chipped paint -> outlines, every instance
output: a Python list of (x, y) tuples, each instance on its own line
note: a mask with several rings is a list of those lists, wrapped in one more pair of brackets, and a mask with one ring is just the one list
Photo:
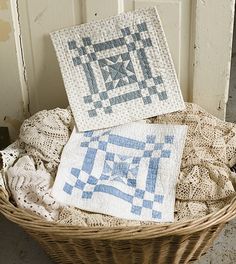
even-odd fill
[(10, 37), (11, 27), (9, 22), (5, 21), (0, 19), (0, 41), (7, 41)]
[(221, 100), (220, 99), (217, 109), (218, 111), (222, 110), (221, 104)]
[[(230, 66), (230, 62), (232, 38), (232, 33), (234, 17), (234, 0), (216, 0), (197, 0), (193, 1), (192, 46), (191, 65), (193, 65), (190, 74), (190, 83), (193, 88), (192, 89), (191, 100), (204, 108), (212, 114), (221, 119), (225, 119), (226, 109), (226, 105), (228, 94), (228, 90)], [(212, 10), (220, 10), (220, 12), (212, 12)]]
[(8, 9), (8, 0), (0, 0), (0, 10)]
[(15, 0), (17, 1), (12, 2), (12, 7), (14, 19), (13, 21), (15, 38), (16, 39), (17, 53), (18, 60), (20, 72), (20, 79), (24, 105), (23, 109), (23, 113), (26, 118), (30, 113), (30, 101), (29, 90), (27, 74), (26, 65), (24, 56), (24, 52), (22, 36), (21, 27), (21, 20), (19, 6), (19, 0)]
[(41, 12), (40, 11), (36, 17), (35, 15), (34, 22), (36, 23), (37, 21), (41, 21), (40, 20), (43, 16), (43, 15), (47, 9), (47, 7), (45, 7)]

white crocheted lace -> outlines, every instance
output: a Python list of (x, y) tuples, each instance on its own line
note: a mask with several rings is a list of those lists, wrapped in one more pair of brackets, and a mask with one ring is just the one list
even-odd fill
[[(236, 163), (236, 125), (224, 122), (214, 117), (195, 104), (186, 104), (186, 110), (149, 119), (149, 122), (156, 123), (185, 124), (189, 127), (184, 151), (182, 160), (181, 171), (178, 180), (176, 191), (175, 218), (176, 221), (201, 217), (218, 210), (223, 207), (235, 196), (236, 174), (229, 169)], [(30, 173), (31, 181), (24, 180), (20, 186), (18, 180), (12, 181), (9, 185), (11, 192), (19, 207), (26, 208), (30, 211), (36, 211), (38, 215), (50, 219), (56, 220), (58, 211), (59, 215), (57, 222), (70, 225), (95, 226), (123, 226), (144, 224), (143, 222), (133, 221), (129, 221), (99, 214), (90, 213), (71, 207), (50, 207), (53, 203), (51, 199), (43, 199), (41, 194), (36, 198), (38, 187), (34, 183), (41, 174), (37, 172), (44, 165), (45, 169), (42, 170), (47, 177), (46, 183), (43, 189), (46, 197), (50, 197), (50, 191), (51, 181), (47, 172), (54, 174), (60, 159), (60, 154), (63, 147), (69, 138), (70, 132), (70, 127), (73, 123), (70, 110), (55, 109), (53, 110), (40, 112), (25, 122), (21, 129), (20, 141), (10, 146), (5, 150), (0, 152), (2, 156), (3, 164), (5, 170), (12, 166), (17, 159), (25, 154), (25, 149), (30, 157), (31, 162), (36, 162), (31, 166), (35, 171)], [(17, 200), (17, 196), (23, 197), (28, 190), (34, 194), (34, 199), (27, 198), (27, 202), (23, 199)], [(50, 216), (46, 217), (45, 211), (50, 213)], [(53, 150), (57, 144), (56, 151)], [(23, 173), (19, 174), (22, 178)]]
[(28, 155), (31, 155), (37, 163), (44, 162), (45, 166), (50, 173), (52, 172), (55, 173), (58, 165), (60, 161), (60, 157), (62, 150), (64, 146), (68, 140), (71, 133), (70, 125), (72, 124), (72, 115), (70, 110), (66, 109), (62, 109), (56, 108), (57, 109), (40, 111), (30, 118), (24, 121), (20, 130), (20, 141), (25, 143), (25, 149)]
[(0, 152), (0, 169), (1, 167), (0, 174), (0, 188), (2, 188), (2, 190), (6, 190), (6, 194), (8, 192), (10, 193), (6, 179), (5, 175), (5, 171), (11, 166), (12, 166), (17, 159), (23, 154), (25, 153), (24, 144), (25, 143), (20, 143), (20, 141), (18, 140), (16, 141), (5, 149), (1, 151)]
[(195, 104), (186, 104), (186, 110), (179, 112), (160, 116), (151, 119), (151, 122), (158, 123), (184, 124), (188, 125), (188, 132), (181, 167), (181, 172), (179, 176), (176, 191), (176, 220), (188, 219), (202, 216), (220, 209), (235, 195), (232, 179), (235, 179), (234, 173), (230, 169), (236, 162), (236, 125), (222, 121), (211, 115)]
[(42, 163), (38, 169), (36, 169), (33, 159), (28, 156), (23, 156), (18, 160), (14, 166), (8, 169), (7, 174), (8, 185), (11, 191), (12, 196), (14, 199), (18, 207), (25, 209), (31, 213), (34, 213), (48, 220), (48, 221), (57, 220), (60, 208), (60, 205), (54, 200), (50, 194), (52, 185), (54, 181), (52, 176), (47, 172)]
[(107, 215), (93, 213), (87, 212), (74, 207), (67, 207), (63, 208), (60, 214), (59, 219), (57, 222), (62, 224), (69, 225), (88, 226), (93, 227), (102, 226), (104, 227), (131, 226), (146, 225), (157, 224), (156, 222), (144, 221), (138, 221), (122, 219)]
[(38, 215), (50, 221), (58, 219), (58, 214), (60, 210), (59, 205), (50, 195), (52, 185), (54, 181), (54, 177), (59, 163), (62, 150), (69, 138), (73, 125), (73, 121), (70, 109), (61, 109), (57, 108), (52, 110), (39, 112), (25, 121), (21, 127), (19, 139), (14, 143), (4, 150), (0, 152), (2, 164), (2, 169), (0, 177), (0, 183), (12, 196), (18, 207), (26, 209), (27, 211)]

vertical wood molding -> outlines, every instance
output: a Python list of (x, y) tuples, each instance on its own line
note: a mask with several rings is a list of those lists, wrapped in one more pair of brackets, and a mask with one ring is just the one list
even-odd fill
[(85, 22), (85, 3), (87, 0), (33, 0), (26, 0), (22, 1), (18, 0), (20, 17), (19, 16), (23, 43), (25, 62), (28, 77), (30, 110), (31, 114), (33, 114), (44, 109), (49, 109), (57, 107), (68, 107), (68, 102), (59, 66), (50, 37), (50, 32), (63, 28), (68, 27)]
[(5, 35), (4, 38), (0, 38), (0, 52), (1, 56), (0, 71), (1, 80), (0, 81), (0, 126), (4, 126), (9, 128), (11, 140), (13, 141), (18, 135), (21, 123), (28, 113), (28, 99), (25, 78), (26, 74), (23, 59), (23, 54), (19, 21), (18, 0), (9, 0), (4, 9), (0, 9), (0, 18), (7, 27), (7, 32), (0, 26), (0, 33)]
[(16, 50), (17, 62), (18, 66), (19, 76), (20, 85), (19, 89), (21, 89), (23, 107), (24, 117), (25, 117), (29, 116), (30, 112), (29, 111), (29, 104), (30, 106), (29, 99), (29, 89), (27, 79), (27, 74), (24, 55), (23, 43), (21, 31), (20, 20), (19, 4), (19, 0), (10, 0), (11, 10), (12, 16), (12, 20), (14, 31), (14, 35)]
[(192, 56), (191, 60), (192, 66), (191, 82), (190, 87), (192, 86), (191, 96), (191, 100), (204, 108), (212, 114), (222, 119), (225, 119), (226, 109), (226, 105), (228, 98), (229, 80), (230, 72), (231, 54), (233, 30), (234, 12), (234, 8), (235, 0), (194, 0), (192, 3)]

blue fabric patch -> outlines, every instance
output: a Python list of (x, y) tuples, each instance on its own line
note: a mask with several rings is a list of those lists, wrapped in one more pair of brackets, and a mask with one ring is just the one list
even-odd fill
[(71, 170), (71, 174), (77, 178), (79, 177), (81, 170), (76, 168), (72, 168)]
[(155, 135), (148, 135), (147, 138), (147, 143), (155, 143), (156, 137)]
[(109, 160), (114, 161), (114, 155), (116, 154), (107, 152), (105, 158), (105, 160)]
[(83, 190), (85, 186), (85, 183), (78, 179), (75, 184), (75, 187), (81, 190)]
[(155, 195), (154, 197), (154, 201), (158, 202), (159, 203), (163, 203), (164, 197), (163, 195)]
[(169, 158), (171, 153), (170, 150), (162, 150), (161, 157)]
[(128, 179), (127, 182), (128, 186), (136, 187), (136, 180), (134, 179)]
[(134, 157), (133, 160), (133, 164), (139, 164), (141, 159), (141, 157)]
[(146, 190), (152, 193), (154, 193), (156, 188), (156, 184), (158, 168), (159, 163), (160, 159), (161, 158), (150, 158), (149, 166), (148, 169), (148, 173), (146, 181)]
[(92, 198), (93, 192), (83, 192), (82, 197), (82, 198), (87, 199), (91, 199)]
[(144, 152), (143, 156), (146, 157), (151, 157), (153, 152), (154, 151), (147, 150), (145, 151)]
[(131, 211), (132, 213), (137, 215), (141, 215), (142, 207), (138, 206), (134, 206), (134, 204), (131, 209)]
[(89, 176), (87, 183), (94, 185), (96, 185), (98, 181), (97, 178), (93, 177), (94, 176)]
[(129, 168), (129, 164), (124, 162), (120, 162), (118, 163), (114, 163), (112, 173), (112, 175), (125, 176), (128, 174)]
[(174, 140), (174, 136), (167, 136), (169, 135), (165, 136), (165, 143), (172, 144), (173, 144)]
[(154, 149), (155, 150), (162, 150), (164, 146), (164, 144), (162, 143), (156, 143)]
[(93, 131), (85, 131), (84, 134), (85, 137), (91, 137), (93, 135)]
[(145, 191), (140, 189), (136, 189), (135, 192), (135, 197), (143, 199)]
[(161, 219), (162, 217), (162, 213), (158, 211), (153, 210), (152, 213), (152, 217), (154, 218)]
[(99, 143), (98, 148), (101, 150), (106, 151), (107, 146), (107, 142), (102, 141), (100, 142)]
[(67, 183), (66, 182), (63, 188), (63, 191), (66, 192), (66, 193), (71, 195), (72, 194), (73, 186)]
[(128, 148), (137, 149), (144, 149), (145, 145), (145, 142), (140, 141), (116, 135), (111, 135), (113, 134), (109, 135), (108, 143)]
[(147, 200), (143, 200), (143, 207), (145, 207), (151, 209), (152, 209), (153, 205), (153, 201)]
[(83, 142), (79, 145), (82, 147), (88, 147), (89, 146), (89, 142)]
[(101, 185), (96, 185), (94, 189), (94, 192), (101, 192), (109, 194), (115, 196), (124, 200), (128, 202), (132, 203), (133, 199), (133, 196), (129, 195), (130, 194), (125, 193), (118, 189), (112, 186), (110, 186), (99, 184)]

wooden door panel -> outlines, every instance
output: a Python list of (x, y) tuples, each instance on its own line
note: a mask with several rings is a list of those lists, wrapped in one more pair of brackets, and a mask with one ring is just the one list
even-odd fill
[(154, 0), (135, 0), (134, 3), (134, 9), (149, 7), (150, 6), (156, 6), (161, 19), (162, 23), (166, 36), (170, 50), (174, 63), (176, 71), (184, 98), (187, 101), (189, 98), (188, 72), (189, 68), (189, 53), (190, 31), (190, 24), (191, 18), (190, 5), (191, 1), (181, 0)]
[(25, 102), (25, 105), (29, 104), (31, 114), (42, 109), (52, 108), (57, 106), (64, 107), (68, 104), (59, 68), (49, 35), (51, 31), (61, 28), (111, 16), (123, 12), (150, 6), (157, 6), (163, 25), (183, 94), (185, 100), (196, 102), (218, 117), (224, 119), (228, 92), (228, 81), (232, 35), (234, 0), (209, 0), (205, 1), (199, 0), (40, 0), (18, 1), (20, 14), (19, 18), (22, 42), (19, 52), (23, 51), (24, 61), (24, 69), (27, 74), (27, 87), (22, 87), (25, 93), (29, 93), (29, 102)]
[(19, 6), (21, 14), (21, 29), (23, 42), (24, 54), (27, 72), (29, 94), (30, 112), (32, 114), (40, 110), (58, 107), (66, 107), (68, 103), (58, 63), (56, 59), (55, 52), (50, 38), (49, 33), (60, 28), (72, 26), (73, 25), (82, 23), (82, 1), (78, 0), (30, 0), (26, 1), (20, 1)]

